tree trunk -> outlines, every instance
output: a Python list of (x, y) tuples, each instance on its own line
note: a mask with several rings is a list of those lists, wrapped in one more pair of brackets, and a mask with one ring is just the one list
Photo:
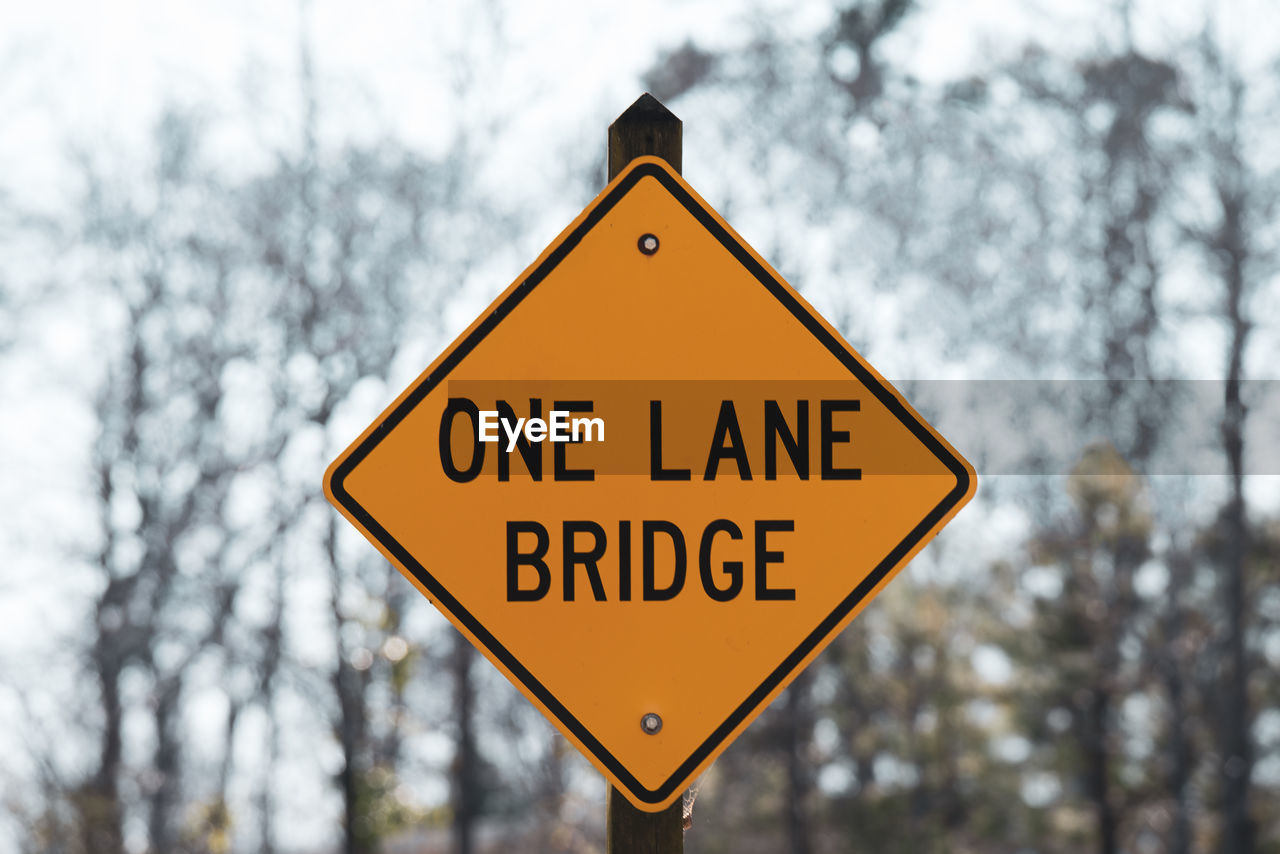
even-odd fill
[(100, 636), (95, 653), (102, 707), (105, 718), (101, 742), (99, 766), (93, 778), (80, 797), (79, 809), (85, 850), (97, 854), (123, 854), (122, 813), (118, 788), (122, 759), (122, 729), (123, 713), (119, 689), (120, 668), (113, 654), (106, 648), (110, 641)]
[(153, 717), (156, 739), (152, 769), (156, 775), (150, 797), (148, 823), (151, 851), (168, 852), (175, 850), (175, 813), (181, 801), (181, 759), (178, 712), (181, 695), (181, 671), (172, 678), (161, 682), (157, 687), (156, 703)]
[(1184, 616), (1181, 592), (1190, 585), (1190, 561), (1181, 554), (1174, 554), (1169, 559), (1168, 611), (1164, 641), (1163, 666), (1170, 711), (1170, 750), (1171, 758), (1169, 786), (1174, 802), (1174, 813), (1168, 854), (1190, 854), (1191, 832), (1186, 790), (1191, 780), (1192, 766), (1191, 746), (1187, 730), (1188, 725), (1186, 683), (1183, 677), (1184, 662), (1181, 648), (1184, 638)]
[(276, 854), (276, 840), (275, 823), (276, 801), (275, 797), (276, 775), (279, 759), (280, 736), (279, 715), (275, 702), (274, 690), (263, 697), (264, 710), (267, 716), (266, 755), (262, 782), (258, 802), (259, 835), (260, 839), (259, 848), (260, 854)]
[(472, 854), (476, 819), (478, 815), (480, 797), (474, 727), (474, 688), (471, 671), (474, 651), (467, 639), (459, 633), (455, 637), (453, 661), (455, 718), (456, 724), (456, 750), (452, 770), (453, 832), (456, 854)]
[(1230, 336), (1223, 430), (1223, 443), (1231, 480), (1231, 495), (1222, 517), (1224, 614), (1226, 625), (1227, 669), (1224, 695), (1222, 776), (1224, 807), (1223, 851), (1227, 854), (1249, 854), (1254, 851), (1254, 830), (1249, 807), (1251, 775), (1254, 761), (1250, 732), (1246, 638), (1246, 557), (1249, 549), (1243, 478), (1244, 434), (1246, 411), (1241, 395), (1244, 350), (1250, 326), (1244, 316), (1244, 211), (1238, 155), (1229, 151), (1229, 173), (1220, 189), (1223, 217), (1217, 250), (1223, 260), (1226, 291), (1226, 315)]
[(787, 690), (783, 727), (787, 770), (786, 809), (786, 822), (791, 854), (811, 854), (812, 847), (807, 803), (812, 789), (811, 769), (806, 754), (813, 725), (808, 696), (812, 675), (807, 669), (798, 675)]
[(360, 820), (359, 785), (360, 712), (354, 690), (355, 674), (350, 664), (344, 660), (338, 663), (338, 669), (335, 675), (335, 686), (340, 705), (339, 738), (343, 759), (342, 767), (338, 775), (343, 807), (343, 836), (342, 851), (346, 854), (363, 854), (359, 836)]
[[(277, 556), (274, 567), (273, 609), (271, 619), (262, 632), (261, 646), (260, 677), (256, 693), (267, 718), (267, 726), (264, 769), (258, 797), (260, 854), (276, 854), (275, 800), (276, 776), (280, 754), (280, 733), (279, 714), (276, 704), (277, 678), (283, 658), (284, 610), (285, 585), (283, 557)], [(231, 747), (230, 738), (234, 720), (228, 722), (228, 751)]]
[(1098, 848), (1099, 854), (1117, 854), (1116, 830), (1117, 822), (1111, 799), (1110, 782), (1110, 758), (1107, 741), (1110, 713), (1111, 696), (1109, 690), (1095, 685), (1088, 708), (1088, 737), (1086, 747), (1087, 777), (1089, 797), (1093, 801), (1096, 820)]
[(335, 521), (331, 518), (327, 526), (326, 555), (330, 567), (331, 609), (334, 620), (336, 663), (331, 679), (338, 706), (335, 728), (343, 758), (342, 766), (338, 774), (338, 782), (342, 800), (343, 828), (342, 854), (365, 854), (360, 832), (361, 820), (360, 786), (362, 751), (365, 741), (365, 705), (363, 673), (357, 671), (351, 660), (352, 656), (345, 643), (343, 629), (347, 622), (341, 603), (342, 580), (338, 565)]

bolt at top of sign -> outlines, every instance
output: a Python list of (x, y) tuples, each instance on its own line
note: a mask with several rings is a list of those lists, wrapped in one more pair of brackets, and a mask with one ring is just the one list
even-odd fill
[[(639, 808), (653, 811), (671, 804), (689, 783), (972, 496), (976, 480), (969, 465), (661, 159), (634, 159), (510, 288), (411, 385), (331, 467), (325, 485), (334, 503)], [(600, 420), (600, 441), (558, 442), (550, 424), (560, 417)], [(508, 443), (479, 440), (483, 413), (520, 428)]]

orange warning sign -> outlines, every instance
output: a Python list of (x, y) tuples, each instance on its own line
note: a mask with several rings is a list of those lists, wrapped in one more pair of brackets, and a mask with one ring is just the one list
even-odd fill
[(329, 499), (639, 808), (654, 812), (667, 806), (972, 496), (977, 482), (972, 467), (662, 160), (643, 157), (632, 162), (547, 249), (332, 465), (325, 479)]

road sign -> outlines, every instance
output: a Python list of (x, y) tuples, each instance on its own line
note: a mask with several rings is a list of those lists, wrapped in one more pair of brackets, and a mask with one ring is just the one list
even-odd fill
[(331, 466), (325, 480), (328, 498), (641, 810), (666, 808), (792, 679), (970, 499), (977, 483), (972, 467), (663, 161), (647, 156), (633, 161), (540, 256)]

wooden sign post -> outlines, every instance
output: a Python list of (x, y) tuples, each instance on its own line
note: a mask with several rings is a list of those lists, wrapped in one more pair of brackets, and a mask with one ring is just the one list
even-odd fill
[[(608, 168), (607, 181), (612, 181), (636, 157), (655, 156), (665, 160), (676, 173), (682, 169), (682, 122), (653, 96), (645, 92), (608, 128), (607, 162)], [(606, 854), (683, 854), (683, 798), (678, 799), (663, 811), (655, 813), (642, 811), (633, 806), (620, 791), (609, 785), (607, 794), (606, 835)]]

